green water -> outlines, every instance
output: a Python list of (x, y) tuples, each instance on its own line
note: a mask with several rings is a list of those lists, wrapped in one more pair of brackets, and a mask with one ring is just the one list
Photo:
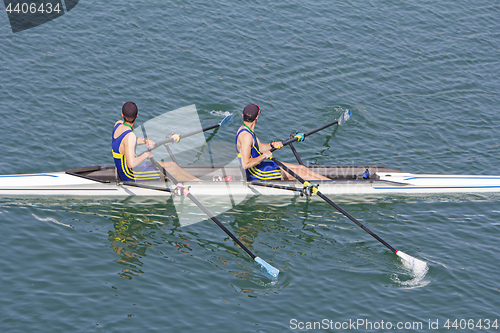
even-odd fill
[[(498, 115), (499, 27), (500, 8), (495, 1), (415, 2), (318, 1), (252, 2), (113, 2), (82, 1), (70, 12), (47, 24), (13, 34), (5, 14), (0, 16), (0, 174), (46, 172), (82, 166), (111, 164), (110, 132), (124, 102), (132, 99), (139, 107), (139, 123), (185, 105), (196, 104), (204, 127), (220, 121), (222, 112), (239, 110), (252, 101), (263, 108), (256, 131), (263, 142), (287, 138), (292, 131), (306, 131), (336, 119), (344, 108), (353, 110), (353, 119), (344, 127), (315, 134), (296, 146), (302, 159), (312, 164), (379, 164), (416, 173), (498, 175)], [(431, 196), (336, 197), (332, 198), (394, 247), (429, 263), (429, 272), (418, 282), (383, 245), (317, 198), (254, 198), (219, 217), (250, 250), (281, 270), (278, 280), (270, 280), (216, 225), (208, 221), (181, 228), (172, 203), (165, 200), (142, 199), (112, 200), (0, 199), (2, 254), (0, 261), (0, 328), (2, 332), (156, 332), (272, 332), (315, 331), (313, 322), (332, 323), (333, 328), (321, 326), (316, 331), (340, 331), (334, 325), (360, 320), (373, 323), (348, 330), (362, 332), (403, 331), (395, 328), (398, 322), (410, 325), (406, 331), (499, 331), (492, 323), (500, 318), (498, 251), (499, 220), (498, 195), (447, 195)], [(216, 134), (217, 141), (233, 142), (238, 121)], [(289, 149), (275, 153), (282, 161), (295, 162)], [(461, 320), (472, 321), (474, 327), (460, 328)], [(182, 131), (182, 124), (173, 124), (171, 131)], [(438, 320), (438, 330), (428, 328)], [(395, 325), (381, 327), (381, 321)]]

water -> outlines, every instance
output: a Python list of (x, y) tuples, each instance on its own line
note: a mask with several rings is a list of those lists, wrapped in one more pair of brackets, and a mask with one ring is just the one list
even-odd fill
[[(82, 0), (70, 13), (36, 28), (12, 34), (5, 14), (0, 15), (0, 150), (0, 174), (44, 172), (89, 165), (111, 164), (110, 132), (124, 102), (131, 99), (139, 105), (139, 123), (179, 107), (196, 104), (204, 127), (218, 122), (224, 112), (240, 111), (248, 102), (258, 103), (263, 110), (256, 131), (263, 141), (286, 139), (291, 131), (306, 131), (336, 119), (343, 109), (350, 108), (354, 116), (344, 127), (315, 134), (296, 146), (303, 160), (316, 164), (380, 164), (417, 173), (499, 174), (497, 138), (500, 134), (498, 117), (499, 23), (500, 6), (494, 1), (417, 2), (325, 1), (244, 2), (240, 1), (154, 3), (142, 1), (109, 3)], [(472, 319), (476, 326), (481, 319), (482, 331), (498, 331), (485, 321), (499, 320), (498, 245), (499, 225), (498, 195), (448, 195), (411, 197), (331, 198), (394, 247), (428, 263), (429, 270), (421, 279), (405, 268), (398, 257), (321, 200), (254, 198), (219, 217), (255, 254), (282, 270), (278, 280), (272, 280), (211, 221), (180, 228), (172, 203), (149, 199), (108, 200), (0, 199), (0, 227), (2, 231), (0, 330), (7, 332), (47, 331), (51, 332), (138, 331), (199, 332), (278, 332), (299, 330), (300, 323), (370, 321), (372, 326), (361, 325), (350, 331), (396, 331), (379, 325), (383, 322), (410, 324), (408, 331), (429, 331), (429, 322), (437, 322), (442, 331), (447, 320)], [(232, 142), (237, 122), (217, 134), (217, 140)], [(287, 150), (276, 153), (283, 161), (294, 162), (293, 155)], [(181, 123), (168, 131), (182, 131)]]

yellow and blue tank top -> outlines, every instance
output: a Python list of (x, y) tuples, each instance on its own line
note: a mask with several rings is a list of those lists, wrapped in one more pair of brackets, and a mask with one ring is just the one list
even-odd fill
[[(251, 168), (245, 170), (248, 181), (262, 181), (277, 180), (281, 180), (281, 171), (278, 165), (272, 160), (266, 159), (257, 165)], [(251, 157), (254, 158), (262, 155), (259, 149), (258, 141), (254, 134), (246, 128), (243, 128), (237, 132), (235, 143), (236, 143), (236, 151), (237, 149), (237, 143), (238, 137), (242, 131), (246, 131), (252, 135), (253, 141), (254, 143), (251, 150)], [(241, 154), (237, 150), (237, 155), (240, 159), (241, 164)]]
[(128, 167), (125, 155), (119, 154), (119, 148), (123, 139), (124, 139), (126, 135), (132, 132), (131, 130), (124, 131), (121, 135), (114, 139), (115, 130), (122, 124), (118, 123), (114, 128), (112, 134), (112, 152), (115, 164), (116, 167), (122, 181), (134, 181), (157, 180), (161, 180), (160, 173), (154, 166), (151, 162), (146, 160), (132, 170)]

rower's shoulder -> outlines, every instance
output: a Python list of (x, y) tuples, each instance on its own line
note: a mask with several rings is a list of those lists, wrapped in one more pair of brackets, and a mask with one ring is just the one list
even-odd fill
[(136, 140), (136, 136), (134, 132), (129, 129), (128, 127), (124, 126), (117, 126), (119, 125), (123, 125), (123, 121), (120, 120), (116, 122), (114, 126), (115, 128), (113, 137), (116, 139), (117, 138), (125, 132), (127, 131), (131, 131), (125, 135), (125, 138), (127, 138), (127, 140)]
[(250, 137), (252, 136), (250, 132), (244, 127), (243, 126), (239, 128), (237, 132), (238, 139), (242, 137)]
[(236, 131), (237, 135), (251, 135), (249, 136), (253, 135), (251, 133), (246, 127), (242, 126)]
[(246, 130), (241, 130), (243, 131), (238, 131), (240, 132), (237, 139), (237, 143), (238, 147), (251, 147), (254, 143), (253, 135)]

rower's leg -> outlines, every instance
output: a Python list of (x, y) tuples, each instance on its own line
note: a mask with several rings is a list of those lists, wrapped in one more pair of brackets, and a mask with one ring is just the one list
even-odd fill
[[(309, 169), (302, 165), (292, 164), (283, 162), (285, 165), (298, 175), (305, 180), (330, 180), (330, 178), (325, 177)], [(282, 170), (282, 176), (283, 180), (295, 180), (295, 178), (286, 172)]]
[(181, 182), (184, 181), (200, 181), (200, 179), (179, 167), (176, 163), (172, 162), (159, 162), (175, 179)]

